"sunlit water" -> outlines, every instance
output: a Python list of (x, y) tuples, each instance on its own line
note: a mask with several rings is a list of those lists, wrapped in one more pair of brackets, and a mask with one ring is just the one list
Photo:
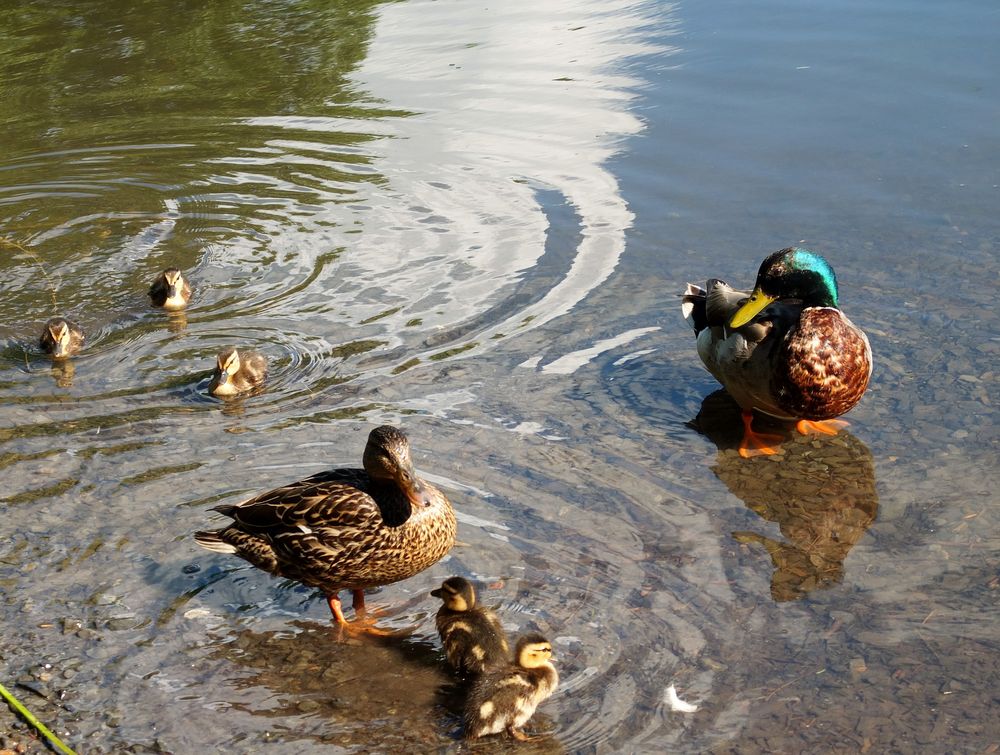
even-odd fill
[[(3, 506), (3, 684), (25, 683), (19, 694), (79, 751), (201, 752), (458, 749), (457, 696), (442, 668), (428, 592), (450, 573), (474, 577), (513, 633), (537, 628), (554, 639), (563, 685), (535, 718), (536, 751), (679, 752), (979, 751), (997, 745), (998, 438), (996, 427), (998, 172), (995, 11), (990, 4), (678, 4), (643, 2), (455, 3), (412, 1), (397, 3), (282, 3), (18, 8), (0, 31), (5, 152), (0, 162), (0, 304)], [(321, 595), (196, 548), (190, 533), (220, 520), (206, 509), (332, 466), (357, 465), (368, 429), (386, 421), (408, 428), (419, 469), (448, 493), (460, 515), (460, 545), (431, 570), (370, 597), (387, 626), (416, 628), (404, 639), (339, 643)], [(779, 460), (737, 457), (738, 415), (699, 363), (675, 293), (712, 275), (746, 287), (764, 254), (796, 242), (826, 254), (839, 273), (844, 308), (870, 335), (877, 359), (872, 388), (837, 439), (790, 438)], [(257, 347), (272, 361), (264, 393), (224, 404), (205, 395), (215, 353), (229, 343)], [(44, 320), (57, 312), (77, 319), (89, 334), (84, 354), (57, 369), (35, 347)], [(196, 294), (180, 316), (150, 310), (144, 290), (167, 264), (186, 270)], [(670, 685), (698, 711), (673, 711), (665, 695)]]

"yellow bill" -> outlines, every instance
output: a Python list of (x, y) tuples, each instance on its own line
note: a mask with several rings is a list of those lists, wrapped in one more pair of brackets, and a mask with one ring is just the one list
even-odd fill
[(730, 320), (729, 325), (732, 328), (739, 328), (749, 322), (764, 309), (778, 298), (763, 293), (760, 289), (754, 289), (750, 297), (736, 312)]

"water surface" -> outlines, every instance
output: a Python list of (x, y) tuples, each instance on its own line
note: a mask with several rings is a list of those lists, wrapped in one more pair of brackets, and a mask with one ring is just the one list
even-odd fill
[[(998, 175), (995, 10), (988, 4), (513, 2), (501, 4), (390, 2), (19, 5), (0, 33), (0, 117), (7, 147), (0, 163), (0, 359), (0, 453), (9, 536), (1, 548), (3, 677), (78, 751), (299, 752), (459, 749), (456, 694), (443, 670), (428, 592), (451, 573), (476, 579), (511, 631), (541, 630), (554, 639), (564, 686), (536, 716), (537, 752), (981, 751), (997, 745), (995, 600), (1000, 549), (996, 426)], [(389, 421), (409, 430), (418, 468), (448, 493), (460, 515), (460, 546), (431, 570), (370, 597), (387, 626), (416, 627), (405, 639), (339, 643), (321, 595), (196, 548), (190, 533), (218, 521), (206, 509), (331, 467), (358, 464), (368, 429)], [(746, 286), (766, 253), (798, 242), (827, 255), (839, 274), (844, 310), (869, 333), (877, 360), (871, 389), (837, 439), (790, 438), (780, 459), (739, 459), (736, 410), (699, 363), (675, 293), (712, 275)], [(261, 349), (273, 363), (266, 392), (220, 403), (204, 393), (215, 352), (232, 342)], [(72, 315), (89, 332), (85, 353), (56, 369), (34, 346), (45, 318)], [(144, 292), (154, 274), (169, 264), (188, 271), (196, 297), (182, 316), (152, 311)], [(672, 712), (664, 694), (672, 684), (698, 711)]]

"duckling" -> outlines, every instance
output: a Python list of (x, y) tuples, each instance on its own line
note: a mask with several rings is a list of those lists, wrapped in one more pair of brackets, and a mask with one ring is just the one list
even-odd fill
[(214, 552), (234, 554), (271, 574), (298, 581), (323, 591), (336, 622), (348, 627), (338, 594), (341, 589), (353, 590), (355, 613), (364, 613), (364, 589), (408, 579), (440, 560), (455, 543), (456, 517), (448, 499), (434, 486), (416, 476), (411, 459), (408, 439), (401, 429), (387, 425), (372, 429), (364, 452), (363, 469), (333, 469), (235, 504), (224, 504), (213, 509), (235, 520), (225, 529), (195, 532), (197, 544)]
[(192, 293), (190, 286), (183, 276), (180, 270), (173, 268), (168, 268), (158, 275), (150, 287), (149, 292), (153, 305), (172, 311), (180, 310), (186, 307), (191, 297)]
[(209, 386), (209, 392), (216, 396), (227, 397), (246, 392), (263, 385), (267, 375), (267, 362), (265, 357), (258, 352), (250, 350), (239, 351), (235, 348), (226, 348), (217, 355), (217, 365)]
[(45, 352), (49, 353), (56, 359), (65, 359), (78, 353), (82, 348), (85, 338), (83, 331), (76, 323), (61, 317), (54, 317), (47, 321), (40, 339), (40, 346)]
[(553, 663), (551, 643), (539, 633), (531, 633), (520, 638), (516, 644), (515, 661), (500, 669), (489, 671), (477, 679), (470, 693), (464, 716), (466, 738), (477, 738), (505, 731), (516, 739), (524, 741), (531, 738), (522, 731), (523, 725), (530, 719), (538, 705), (552, 694), (558, 685), (559, 677)]
[(503, 628), (495, 614), (487, 608), (476, 606), (476, 594), (472, 584), (464, 578), (456, 576), (445, 580), (439, 588), (431, 591), (432, 596), (441, 598), (443, 604), (436, 614), (436, 624), (448, 662), (456, 672), (463, 676), (478, 676), (488, 669), (504, 665), (509, 658), (510, 650)]

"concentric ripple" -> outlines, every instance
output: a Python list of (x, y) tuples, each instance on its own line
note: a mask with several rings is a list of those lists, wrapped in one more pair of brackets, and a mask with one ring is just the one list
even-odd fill
[[(436, 644), (426, 590), (449, 569), (484, 580), (513, 628), (549, 631), (564, 657), (567, 695), (554, 701), (549, 714), (573, 721), (560, 735), (570, 747), (591, 747), (635, 721), (627, 702), (659, 689), (659, 680), (643, 680), (597, 716), (583, 715), (631, 661), (624, 623), (616, 618), (602, 635), (602, 602), (642, 604), (633, 592), (649, 581), (644, 542), (629, 522), (607, 543), (604, 516), (624, 516), (630, 496), (607, 489), (603, 464), (579, 478), (602, 492), (581, 502), (572, 497), (579, 479), (564, 471), (536, 477), (522, 467), (528, 448), (490, 459), (495, 438), (531, 441), (540, 422), (512, 416), (485, 384), (517, 354), (535, 351), (542, 326), (568, 314), (607, 283), (621, 261), (633, 216), (607, 163), (644, 125), (630, 110), (640, 85), (626, 70), (634, 56), (667, 50), (647, 42), (650, 21), (669, 29), (671, 7), (597, 3), (506, 3), (481, 15), (469, 4), (399, 3), (223, 6), (191, 13), (183, 25), (163, 9), (81, 10), (72, 19), (12, 14), (13, 51), (0, 78), (9, 101), (26, 101), (34, 89), (53, 90), (44, 103), (26, 109), (0, 165), (1, 400), (6, 407), (0, 438), (6, 505), (19, 538), (6, 553), (7, 570), (30, 569), (45, 592), (12, 593), (8, 609), (28, 612), (28, 623), (89, 628), (60, 641), (58, 652), (101, 661), (102, 674), (129, 669), (111, 689), (98, 684), (88, 661), (79, 681), (78, 711), (131, 709), (126, 723), (108, 734), (97, 717), (75, 716), (73, 725), (100, 748), (151, 747), (149, 731), (164, 731), (176, 750), (195, 728), (203, 738), (194, 749), (247, 749), (277, 712), (271, 691), (295, 697), (309, 719), (316, 690), (273, 677), (269, 655), (284, 646), (289, 664), (341, 664), (321, 647), (323, 607), (314, 592), (195, 550), (189, 533), (214, 521), (207, 507), (299, 478), (333, 464), (359, 464), (366, 431), (373, 422), (401, 422), (411, 428), (417, 464), (453, 496), (466, 542), (433, 571), (374, 596), (388, 626), (417, 626), (410, 641), (387, 648), (425, 697), (444, 682), (428, 669)], [(217, 351), (229, 345), (260, 350), (271, 364), (263, 391), (229, 401), (209, 397), (206, 389)], [(88, 337), (81, 355), (56, 365), (36, 347), (44, 320), (56, 314), (78, 320)], [(168, 313), (151, 308), (146, 291), (154, 276), (169, 265), (183, 270), (195, 293), (184, 312)], [(300, 738), (318, 743), (362, 737), (371, 709), (346, 706), (328, 728)], [(447, 743), (456, 719), (445, 717), (417, 727), (428, 743)], [(228, 709), (252, 734), (232, 733), (207, 722), (216, 709)], [(53, 80), (43, 84), (30, 72), (44, 48)], [(409, 731), (416, 707), (402, 709), (389, 721)], [(211, 681), (190, 670), (200, 663), (219, 671)], [(184, 701), (175, 720), (160, 696)], [(299, 752), (297, 735), (284, 738), (285, 752)], [(585, 455), (559, 461), (587, 466)]]

